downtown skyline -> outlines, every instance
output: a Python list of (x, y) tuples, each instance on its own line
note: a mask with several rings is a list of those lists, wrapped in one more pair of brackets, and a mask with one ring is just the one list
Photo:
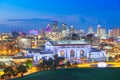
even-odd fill
[(13, 29), (15, 28), (17, 29), (22, 28), (22, 29), (24, 32), (29, 30), (32, 29), (37, 29), (44, 28), (46, 27), (48, 23), (50, 23), (52, 28), (52, 23), (54, 20), (58, 21), (58, 25), (61, 26), (62, 23), (66, 23), (68, 26), (69, 27), (73, 25), (75, 28), (76, 29), (81, 29), (86, 31), (88, 28), (89, 27), (91, 26), (96, 30), (98, 24), (99, 24), (104, 28), (108, 29), (118, 27), (119, 29), (120, 25), (120, 4), (119, 6), (120, 1), (118, 0), (91, 0), (93, 1), (85, 0), (69, 0), (71, 1), (65, 0), (58, 0), (60, 1), (52, 0), (46, 0), (42, 1), (34, 0), (0, 0), (0, 33), (5, 32), (9, 32)]

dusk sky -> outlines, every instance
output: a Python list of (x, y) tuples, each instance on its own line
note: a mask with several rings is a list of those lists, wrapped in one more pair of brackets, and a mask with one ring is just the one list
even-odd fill
[(104, 28), (111, 29), (109, 28), (119, 27), (120, 29), (120, 0), (0, 0), (0, 33), (3, 32), (11, 32), (11, 30), (16, 29), (22, 29), (22, 31), (27, 31), (31, 29), (36, 29), (45, 28), (48, 23), (50, 23), (52, 28), (52, 23), (54, 20), (58, 21), (59, 27), (61, 26), (61, 23), (65, 23), (69, 26), (73, 25), (76, 29), (80, 29), (87, 30), (88, 26), (93, 26), (95, 30), (97, 28), (95, 27), (99, 24)]

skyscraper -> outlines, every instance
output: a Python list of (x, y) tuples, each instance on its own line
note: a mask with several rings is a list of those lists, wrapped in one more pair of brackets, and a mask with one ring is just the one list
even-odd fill
[(43, 29), (41, 29), (40, 32), (41, 37), (45, 37), (45, 30)]
[(70, 26), (70, 34), (74, 33), (74, 26)]
[(100, 37), (100, 33), (101, 25), (97, 25), (97, 36)]
[(53, 24), (52, 31), (57, 31), (58, 29), (58, 25), (57, 21), (54, 21)]
[(88, 34), (93, 33), (94, 33), (93, 28), (94, 27), (89, 27), (88, 30)]
[(48, 24), (46, 30), (47, 33), (50, 33), (51, 31), (50, 24)]
[(112, 37), (120, 37), (120, 29), (119, 28), (115, 28), (110, 30), (109, 31), (109, 36)]
[(108, 35), (106, 33), (106, 29), (102, 28), (100, 30), (100, 37)]
[(113, 36), (113, 32), (111, 28), (109, 31), (108, 29), (108, 36), (111, 37)]
[(62, 30), (67, 30), (67, 25), (63, 23), (62, 24)]

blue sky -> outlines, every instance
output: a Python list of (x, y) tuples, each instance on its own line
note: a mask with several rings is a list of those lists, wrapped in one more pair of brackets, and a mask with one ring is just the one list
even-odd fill
[[(62, 24), (60, 23), (65, 23), (69, 26), (73, 25), (76, 29), (81, 29), (88, 30), (86, 29), (90, 26), (93, 26), (95, 30), (97, 28), (95, 27), (99, 24), (104, 28), (109, 28), (120, 27), (120, 0), (0, 0), (0, 32), (8, 32), (12, 30), (10, 29), (17, 28), (21, 28), (25, 31), (27, 31), (31, 29), (38, 29), (46, 27), (47, 23), (53, 24), (52, 23), (52, 21), (57, 20), (60, 26)], [(52, 28), (52, 25), (51, 26)]]

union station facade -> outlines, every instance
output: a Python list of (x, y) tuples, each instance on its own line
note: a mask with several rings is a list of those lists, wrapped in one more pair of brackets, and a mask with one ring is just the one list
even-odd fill
[(92, 53), (91, 49), (91, 45), (89, 44), (83, 40), (84, 41), (77, 40), (73, 40), (75, 41), (71, 40), (61, 41), (63, 40), (59, 41), (55, 41), (57, 42), (50, 41), (46, 42), (45, 45), (45, 49), (48, 51), (53, 52), (53, 53), (58, 55), (59, 57), (63, 57), (71, 61), (75, 61), (79, 62), (84, 61), (88, 61), (90, 59), (95, 59), (99, 61), (101, 58), (105, 58), (106, 56), (106, 52), (101, 50), (99, 51), (93, 51)]

